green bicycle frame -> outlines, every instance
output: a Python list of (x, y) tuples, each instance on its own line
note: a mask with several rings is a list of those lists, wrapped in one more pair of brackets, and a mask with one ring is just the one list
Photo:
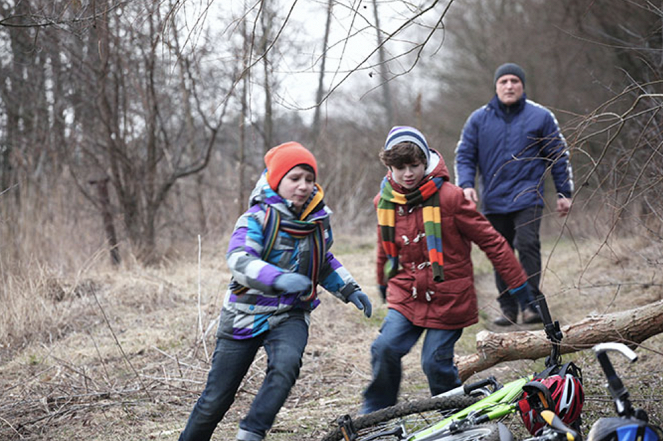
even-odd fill
[(515, 411), (516, 406), (515, 402), (523, 392), (522, 387), (527, 383), (533, 379), (533, 375), (510, 382), (501, 388), (474, 404), (463, 409), (427, 428), (410, 435), (406, 441), (415, 441), (420, 440), (446, 429), (452, 422), (461, 420), (471, 415), (477, 416), (480, 415), (481, 419), (476, 423), (491, 421), (505, 416)]

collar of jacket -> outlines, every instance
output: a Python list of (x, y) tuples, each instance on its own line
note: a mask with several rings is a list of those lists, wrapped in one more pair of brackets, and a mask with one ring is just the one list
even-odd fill
[(526, 95), (524, 92), (519, 101), (514, 104), (510, 106), (507, 106), (500, 101), (496, 94), (490, 102), (490, 106), (494, 108), (497, 115), (504, 119), (509, 121), (516, 115), (522, 112), (525, 107), (527, 99)]

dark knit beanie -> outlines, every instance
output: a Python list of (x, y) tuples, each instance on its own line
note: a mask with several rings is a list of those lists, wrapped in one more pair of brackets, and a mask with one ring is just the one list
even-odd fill
[(494, 79), (494, 84), (496, 84), (499, 78), (505, 75), (511, 74), (516, 76), (520, 79), (524, 87), (525, 83), (525, 73), (523, 69), (518, 65), (514, 63), (505, 63), (497, 68), (495, 72)]

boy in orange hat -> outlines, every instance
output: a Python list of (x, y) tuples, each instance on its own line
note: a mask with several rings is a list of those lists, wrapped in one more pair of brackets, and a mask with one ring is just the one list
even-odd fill
[(331, 212), (323, 201), (324, 191), (316, 181), (318, 169), (314, 155), (299, 143), (289, 142), (273, 148), (265, 155), (266, 168), (250, 196), (250, 208), (238, 219), (230, 240), (227, 257), (232, 279), (225, 297), (217, 332), (217, 342), (206, 386), (191, 414), (179, 440), (208, 440), (234, 400), (235, 395), (259, 348), (263, 346), (268, 356), (266, 376), (246, 416), (241, 421), (236, 441), (262, 441), (298, 377), (307, 340), (311, 312), (320, 302), (317, 296), (318, 283), (345, 303), (351, 302), (369, 318), (372, 310), (371, 303), (350, 274), (329, 251), (333, 241), (329, 219)]

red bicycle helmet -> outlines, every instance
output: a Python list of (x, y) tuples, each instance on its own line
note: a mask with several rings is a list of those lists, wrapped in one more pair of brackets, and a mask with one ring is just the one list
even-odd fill
[[(572, 374), (552, 375), (545, 378), (535, 379), (532, 383), (538, 382), (548, 390), (550, 394), (544, 394), (553, 402), (546, 404), (548, 408), (560, 417), (563, 422), (570, 425), (577, 420), (580, 416), (584, 400), (584, 393), (581, 381)], [(528, 393), (526, 392), (523, 399), (518, 402), (518, 407), (524, 424), (527, 429), (535, 437), (545, 424), (528, 400)]]

